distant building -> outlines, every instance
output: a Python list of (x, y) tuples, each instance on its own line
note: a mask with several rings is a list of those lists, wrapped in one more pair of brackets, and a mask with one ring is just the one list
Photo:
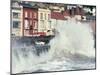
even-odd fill
[(66, 23), (66, 22), (70, 17), (69, 13), (67, 12), (69, 11), (66, 11), (62, 12), (51, 12), (51, 26), (52, 24), (51, 28), (54, 29), (57, 25), (63, 23), (61, 24), (65, 23)]
[(52, 10), (56, 12), (56, 11), (59, 12), (64, 11), (64, 6), (52, 5), (49, 6), (50, 10)]
[(91, 20), (95, 20), (95, 7), (94, 9), (92, 17), (91, 15), (86, 15), (88, 9), (91, 10), (88, 8), (87, 10), (87, 6), (85, 9), (82, 5), (71, 5), (67, 4), (69, 5), (59, 4), (55, 4), (49, 3), (51, 4), (39, 3), (35, 3), (24, 1), (18, 1), (14, 0), (16, 1), (12, 1), (12, 12), (11, 10), (12, 14), (12, 35), (17, 36), (45, 36), (54, 35), (54, 34), (53, 30), (54, 31), (57, 25), (66, 23), (68, 19), (73, 18), (78, 21), (84, 21), (84, 22), (88, 20), (90, 21)]
[(22, 19), (21, 15), (22, 15), (21, 11), (21, 7), (18, 1), (12, 1), (11, 5), (12, 3), (12, 7), (10, 8), (12, 8), (11, 13), (12, 17), (11, 21), (12, 19), (11, 23), (12, 33), (10, 33), (14, 36), (21, 36), (21, 29)]
[(23, 24), (22, 28), (23, 26), (22, 30), (23, 36), (38, 36), (45, 35), (43, 36), (50, 35), (51, 27), (51, 21), (50, 20), (51, 16), (50, 18), (51, 14), (51, 10), (46, 8), (42, 8), (40, 7), (36, 4), (33, 6), (28, 3), (21, 3), (21, 4), (23, 7)]
[(23, 6), (23, 26), (22, 30), (23, 36), (32, 36), (36, 34), (37, 34), (38, 30), (38, 11), (37, 7), (33, 7), (29, 4), (22, 3), (21, 5)]
[(44, 32), (46, 36), (47, 35), (50, 35), (51, 29), (51, 10), (49, 9), (42, 8), (38, 8), (38, 31), (40, 32)]

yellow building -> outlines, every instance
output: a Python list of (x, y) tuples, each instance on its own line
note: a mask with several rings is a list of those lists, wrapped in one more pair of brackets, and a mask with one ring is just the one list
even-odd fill
[(47, 34), (45, 35), (50, 35), (51, 33), (50, 34), (51, 30), (51, 10), (49, 9), (43, 8), (39, 8), (38, 11), (38, 31), (41, 32), (45, 32)]

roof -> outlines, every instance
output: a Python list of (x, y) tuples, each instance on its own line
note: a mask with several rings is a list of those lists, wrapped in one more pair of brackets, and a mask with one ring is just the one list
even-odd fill
[(66, 20), (65, 16), (69, 16), (70, 15), (66, 12), (60, 13), (62, 12), (51, 12), (51, 18), (54, 19), (62, 20)]
[(35, 4), (34, 6), (28, 3), (23, 3), (25, 2), (19, 4), (23, 6), (23, 7), (32, 8), (39, 8), (39, 6)]

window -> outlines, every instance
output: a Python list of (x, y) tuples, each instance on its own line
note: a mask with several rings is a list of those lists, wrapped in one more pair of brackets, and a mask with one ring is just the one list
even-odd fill
[(15, 21), (13, 21), (13, 28), (18, 28), (20, 23), (21, 22)]
[(18, 2), (15, 2), (11, 4), (13, 5), (11, 6), (15, 7), (19, 7), (19, 6)]
[(51, 17), (49, 13), (48, 15), (48, 19), (49, 21)]
[(45, 21), (47, 19), (46, 12), (45, 14)]
[(40, 13), (40, 19), (43, 20), (43, 13)]
[(29, 28), (29, 24), (28, 20), (25, 20), (25, 24), (23, 25), (25, 25), (25, 29), (28, 29)]
[(30, 25), (32, 25), (32, 20), (30, 20)]
[(43, 27), (44, 29), (44, 21), (40, 21), (42, 29)]
[(41, 23), (41, 28), (43, 31), (47, 28), (46, 27), (43, 20), (39, 22)]
[(30, 18), (32, 18), (32, 12), (30, 12)]
[(28, 13), (29, 12), (25, 11), (25, 17), (28, 17)]
[(37, 29), (37, 22), (34, 22), (34, 29)]
[(49, 25), (49, 28), (51, 28), (51, 21), (48, 21)]
[(34, 12), (34, 18), (38, 17), (37, 16), (36, 12), (35, 14)]
[(19, 16), (19, 13), (13, 12), (13, 18), (19, 18), (20, 14)]

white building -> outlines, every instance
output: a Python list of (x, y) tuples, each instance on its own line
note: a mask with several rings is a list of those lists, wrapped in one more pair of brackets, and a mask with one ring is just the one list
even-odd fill
[(50, 35), (51, 27), (51, 10), (50, 9), (40, 8), (38, 10), (38, 32), (45, 32), (47, 34), (45, 35)]
[(12, 1), (12, 3), (11, 10), (12, 8), (11, 13), (12, 17), (11, 22), (11, 26), (12, 30), (11, 28), (12, 32), (11, 34), (14, 36), (21, 36), (21, 32), (23, 31), (21, 31), (22, 27), (21, 29), (22, 24), (21, 20), (22, 22), (22, 12), (21, 14), (22, 9), (21, 6), (20, 6), (18, 1)]

